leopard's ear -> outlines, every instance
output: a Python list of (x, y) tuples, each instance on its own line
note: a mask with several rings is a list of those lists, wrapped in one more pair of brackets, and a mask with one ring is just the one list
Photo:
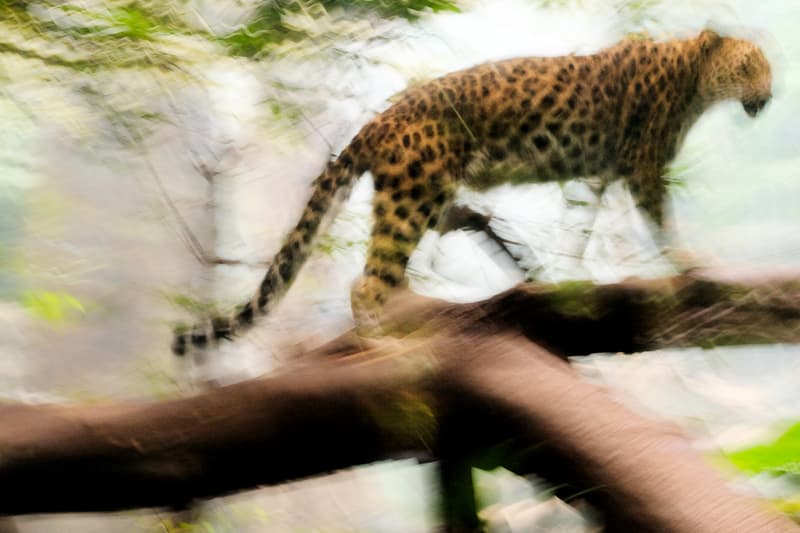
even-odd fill
[(697, 39), (700, 48), (701, 54), (705, 56), (707, 55), (721, 44), (722, 38), (717, 32), (709, 29), (706, 29), (699, 35)]

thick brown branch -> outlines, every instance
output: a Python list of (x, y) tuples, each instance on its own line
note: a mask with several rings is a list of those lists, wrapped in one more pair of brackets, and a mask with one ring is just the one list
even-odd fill
[(494, 461), (520, 469), (520, 449), (546, 448), (563, 457), (609, 515), (629, 526), (665, 531), (793, 531), (790, 522), (760, 509), (754, 502), (727, 489), (722, 479), (703, 462), (674, 428), (636, 416), (610, 398), (600, 387), (581, 382), (565, 363), (516, 335), (487, 333), (483, 335), (443, 337), (427, 341), (410, 340), (368, 357), (352, 356), (273, 377), (235, 385), (190, 398), (156, 404), (58, 407), (6, 406), (0, 410), (0, 485), (5, 495), (0, 501), (0, 512), (11, 514), (35, 512), (91, 510), (185, 504), (192, 499), (307, 476), (408, 452), (438, 455), (451, 450), (441, 446), (443, 427), (449, 432), (445, 442), (463, 442), (458, 457), (473, 457), (477, 465), (493, 443), (517, 441), (505, 454), (492, 453)]
[(387, 427), (391, 406), (405, 400), (414, 385), (410, 377), (390, 363), (379, 365), (329, 363), (316, 368), (217, 389), (198, 396), (166, 402), (99, 406), (2, 406), (0, 412), (0, 484), (5, 497), (0, 498), (0, 514), (86, 510), (102, 510), (149, 506), (183, 506), (191, 500), (316, 474), (371, 461), (404, 449), (423, 449), (422, 433), (391, 435)]
[[(82, 406), (0, 406), (0, 514), (117, 509), (150, 506), (183, 506), (192, 500), (322, 473), (403, 453), (442, 459), (445, 483), (468, 484), (462, 465), (504, 465), (520, 472), (539, 472), (556, 483), (598, 505), (621, 530), (702, 531), (791, 531), (791, 523), (727, 488), (723, 479), (706, 465), (674, 427), (641, 418), (615, 402), (602, 388), (582, 382), (565, 363), (540, 346), (546, 346), (561, 355), (601, 351), (635, 350), (660, 344), (681, 320), (693, 326), (704, 323), (703, 309), (714, 309), (709, 327), (724, 329), (730, 323), (741, 324), (742, 316), (765, 323), (780, 322), (772, 331), (782, 340), (795, 340), (798, 330), (797, 283), (778, 279), (748, 284), (679, 277), (667, 280), (625, 283), (601, 287), (522, 287), (481, 303), (461, 307), (427, 301), (410, 316), (399, 304), (393, 321), (407, 329), (425, 325), (403, 339), (372, 343), (369, 350), (340, 342), (315, 351), (335, 358), (310, 357), (279, 375), (230, 386), (193, 397), (164, 402)], [(512, 332), (518, 330), (541, 344), (535, 344)]]
[(485, 301), (467, 305), (457, 305), (408, 294), (399, 295), (387, 320), (390, 329), (406, 332), (435, 330), (448, 324), (457, 324), (466, 331), (478, 324), (490, 324), (521, 329), (529, 339), (560, 355), (585, 355), (593, 353), (634, 352), (666, 347), (707, 346), (800, 342), (800, 271), (761, 272), (757, 278), (752, 272), (698, 272), (653, 280), (632, 279), (609, 285), (574, 282), (555, 285), (523, 284)]
[[(556, 473), (556, 482), (568, 482), (564, 475), (581, 481), (573, 490), (589, 490), (588, 499), (600, 504), (621, 531), (797, 531), (789, 521), (766, 515), (754, 502), (730, 491), (719, 475), (706, 464), (675, 426), (639, 417), (618, 403), (601, 387), (579, 381), (570, 368), (537, 346), (504, 336), (481, 339), (461, 339), (452, 347), (459, 353), (472, 355), (468, 364), (462, 364), (462, 356), (455, 360), (448, 384), (466, 385), (465, 393), (491, 418), (510, 419), (515, 427), (514, 435), (526, 437), (527, 443), (547, 443), (546, 454), (560, 461), (555, 466), (545, 461), (534, 450), (529, 467), (540, 473)], [(512, 455), (521, 461), (518, 449)], [(481, 431), (492, 424), (487, 420)]]

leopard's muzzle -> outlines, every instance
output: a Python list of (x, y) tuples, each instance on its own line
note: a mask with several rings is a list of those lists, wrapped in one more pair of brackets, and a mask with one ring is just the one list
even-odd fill
[(760, 96), (744, 100), (742, 102), (743, 107), (747, 114), (751, 117), (755, 117), (762, 111), (769, 101), (772, 95), (768, 95), (766, 96)]

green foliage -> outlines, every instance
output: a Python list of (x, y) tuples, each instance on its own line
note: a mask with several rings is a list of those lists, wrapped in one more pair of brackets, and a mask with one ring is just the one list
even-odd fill
[(54, 292), (39, 290), (31, 290), (23, 293), (21, 301), (24, 308), (34, 316), (53, 324), (60, 325), (76, 319), (76, 315), (83, 315), (86, 311), (84, 306), (76, 297), (64, 292)]
[(155, 43), (158, 32), (173, 35), (188, 33), (189, 29), (176, 14), (161, 17), (150, 13), (150, 0), (134, 2), (109, 2), (110, 8), (102, 4), (93, 8), (87, 8), (77, 3), (44, 1), (34, 4), (4, 2), (0, 1), (0, 54), (6, 53), (43, 63), (50, 67), (62, 67), (81, 73), (120, 68), (143, 67), (164, 67), (180, 61), (164, 43)]
[(182, 294), (167, 294), (166, 296), (167, 300), (175, 306), (188, 311), (195, 316), (208, 316), (218, 314), (218, 310), (215, 304), (207, 301), (201, 300)]
[(282, 1), (275, 2), (266, 2), (257, 10), (252, 20), (243, 27), (222, 37), (220, 41), (225, 44), (230, 54), (234, 56), (253, 57), (263, 51), (266, 47), (286, 41), (300, 41), (306, 34), (290, 26), (285, 21), (285, 7)]
[(726, 455), (728, 459), (738, 468), (743, 471), (753, 473), (768, 472), (778, 474), (791, 474), (795, 476), (800, 475), (800, 422), (793, 425), (774, 441), (768, 444), (760, 445)]
[(460, 11), (455, 1), (447, 0), (324, 0), (309, 1), (287, 0), (277, 0), (263, 3), (256, 9), (253, 17), (245, 26), (221, 37), (220, 41), (226, 45), (230, 54), (235, 56), (254, 57), (275, 45), (288, 41), (297, 42), (309, 36), (305, 31), (295, 26), (288, 20), (293, 14), (302, 13), (313, 18), (327, 15), (331, 10), (344, 9), (355, 12), (354, 15), (366, 16), (372, 14), (385, 18), (402, 18), (408, 20), (416, 20), (423, 12)]
[(599, 311), (597, 302), (591, 297), (594, 293), (592, 283), (583, 281), (566, 281), (555, 286), (551, 296), (551, 304), (554, 310), (563, 315), (575, 317), (585, 317), (589, 318), (596, 317)]
[[(354, 16), (372, 16), (417, 20), (424, 12), (459, 11), (454, 0), (265, 0), (254, 9), (249, 19), (232, 31), (222, 35), (190, 23), (195, 17), (182, 0), (138, 0), (101, 3), (88, 7), (76, 2), (43, 1), (34, 6), (28, 3), (0, 0), (0, 19), (3, 23), (0, 34), (0, 53), (11, 53), (41, 60), (49, 64), (80, 70), (89, 70), (118, 67), (126, 64), (155, 65), (163, 59), (166, 65), (180, 58), (167, 59), (173, 45), (158, 40), (178, 35), (222, 43), (231, 56), (256, 57), (285, 42), (297, 42), (309, 36), (306, 31), (293, 25), (288, 19), (298, 14), (313, 18), (326, 17), (331, 10), (346, 10)], [(71, 50), (54, 52), (37, 43), (29, 44), (30, 39), (67, 44)], [(108, 48), (110, 42), (126, 41), (126, 47)], [(146, 41), (152, 46), (141, 46)]]
[(337, 5), (342, 7), (355, 6), (371, 9), (373, 9), (381, 15), (385, 17), (401, 17), (410, 20), (416, 20), (421, 13), (429, 10), (435, 12), (449, 11), (452, 12), (460, 12), (457, 1), (443, 0), (352, 0), (347, 1), (335, 0), (328, 0), (323, 3), (331, 5)]
[[(336, 47), (345, 35), (352, 40), (365, 38), (358, 31), (374, 36), (358, 19), (400, 18), (414, 20), (426, 12), (458, 10), (455, 0), (267, 0), (254, 4), (245, 4), (231, 0), (220, 2), (222, 8), (210, 7), (205, 11), (191, 9), (185, 0), (109, 0), (102, 2), (84, 2), (80, 0), (41, 0), (34, 2), (0, 0), (0, 106), (3, 98), (29, 113), (33, 119), (44, 117), (50, 122), (63, 118), (62, 125), (78, 138), (98, 132), (111, 134), (102, 137), (101, 142), (116, 141), (128, 146), (148, 136), (146, 122), (161, 119), (152, 108), (153, 96), (167, 95), (172, 100), (172, 91), (189, 83), (203, 81), (209, 71), (208, 66), (227, 56), (241, 59), (261, 59), (291, 52), (315, 53)], [(285, 122), (299, 122), (300, 112), (273, 94), (267, 102), (275, 119)], [(234, 13), (228, 26), (200, 19), (205, 12), (214, 13), (216, 8)], [(281, 92), (281, 87), (274, 87), (276, 95)]]
[(110, 21), (116, 29), (120, 30), (119, 34), (136, 39), (146, 39), (151, 37), (159, 28), (159, 24), (140, 9), (133, 7), (128, 7), (112, 11), (112, 15)]
[[(158, 21), (156, 17), (141, 7), (133, 4), (105, 12), (91, 11), (82, 7), (71, 5), (64, 5), (61, 9), (66, 13), (75, 13), (83, 16), (85, 20), (96, 23), (73, 27), (66, 30), (76, 35), (84, 35), (95, 38), (101, 33), (105, 36), (113, 38), (126, 37), (133, 39), (150, 39), (162, 26), (171, 27), (167, 20)], [(173, 32), (179, 28), (171, 26)]]
[(793, 498), (789, 498), (774, 500), (771, 503), (775, 506), (778, 511), (791, 516), (795, 522), (800, 522), (800, 496)]

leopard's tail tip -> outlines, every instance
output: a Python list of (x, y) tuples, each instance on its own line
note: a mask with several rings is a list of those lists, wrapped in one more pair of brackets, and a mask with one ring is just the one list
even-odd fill
[(184, 355), (191, 349), (201, 351), (207, 348), (211, 344), (215, 344), (221, 339), (231, 340), (234, 333), (233, 323), (230, 318), (224, 317), (214, 317), (192, 327), (188, 327), (180, 325), (174, 329), (171, 350), (173, 354), (180, 357)]

